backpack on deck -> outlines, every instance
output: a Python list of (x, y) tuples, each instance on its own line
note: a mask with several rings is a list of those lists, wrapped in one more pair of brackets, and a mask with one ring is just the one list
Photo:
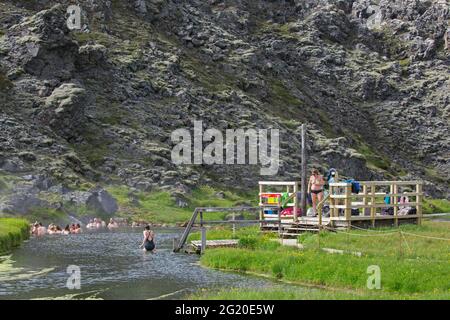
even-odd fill
[(359, 182), (353, 179), (348, 179), (350, 180), (345, 180), (346, 183), (351, 183), (352, 185), (352, 193), (358, 194), (359, 193), (361, 189), (360, 184)]

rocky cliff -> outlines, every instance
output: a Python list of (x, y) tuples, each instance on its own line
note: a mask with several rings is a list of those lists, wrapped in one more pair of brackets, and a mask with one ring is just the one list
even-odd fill
[(449, 1), (291, 0), (274, 1), (236, 0), (137, 0), (111, 1), (89, 0), (76, 1), (82, 8), (82, 30), (69, 30), (66, 23), (66, 9), (73, 1), (16, 1), (2, 0), (0, 4), (0, 172), (1, 211), (5, 212), (26, 211), (49, 202), (37, 194), (62, 195), (87, 192), (85, 201), (103, 191), (91, 188), (95, 185), (121, 184), (147, 192), (159, 187), (187, 191), (199, 185), (215, 184), (226, 187), (254, 188), (259, 177), (259, 166), (219, 165), (175, 166), (171, 160), (171, 132), (180, 128), (192, 128), (194, 120), (202, 120), (205, 127), (223, 130), (230, 128), (277, 128), (281, 133), (280, 167), (278, 175), (269, 179), (298, 179), (300, 167), (300, 124), (306, 122), (308, 126), (310, 165), (323, 168), (336, 167), (343, 175), (360, 179), (422, 179), (426, 181), (425, 191), (433, 196), (449, 198), (450, 166), (450, 92)]

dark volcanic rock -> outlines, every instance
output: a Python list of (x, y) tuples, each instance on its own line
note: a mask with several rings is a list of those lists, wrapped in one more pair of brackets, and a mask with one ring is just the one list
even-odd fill
[(79, 85), (72, 83), (65, 83), (55, 89), (52, 93), (46, 100), (44, 110), (38, 115), (44, 125), (48, 125), (62, 136), (68, 139), (79, 136), (84, 124), (84, 111), (86, 106), (87, 98), (85, 89)]
[(67, 79), (71, 78), (71, 73), (74, 69), (74, 61), (78, 53), (78, 47), (76, 43), (69, 35), (69, 30), (66, 25), (65, 11), (63, 5), (58, 5), (47, 10), (42, 11), (20, 23), (11, 27), (8, 31), (7, 38), (2, 47), (8, 51), (6, 59), (8, 63), (20, 66), (29, 74), (42, 78), (52, 78)]
[(93, 190), (86, 202), (87, 206), (97, 212), (111, 216), (112, 216), (117, 212), (118, 208), (117, 202), (107, 191), (102, 189)]
[[(75, 189), (83, 184), (107, 184), (113, 181), (146, 192), (161, 188), (170, 191), (179, 206), (186, 206), (186, 194), (195, 186), (213, 184), (224, 190), (228, 187), (254, 190), (258, 180), (291, 180), (300, 178), (300, 125), (307, 122), (308, 134), (309, 166), (324, 169), (336, 167), (341, 176), (359, 179), (424, 179), (427, 183), (424, 191), (435, 196), (449, 197), (450, 168), (449, 87), (450, 50), (448, 33), (449, 5), (445, 1), (383, 0), (374, 3), (364, 0), (258, 1), (242, 0), (220, 1), (182, 0), (78, 1), (82, 9), (83, 30), (68, 30), (65, 21), (65, 10), (71, 1), (7, 1), (0, 2), (0, 168), (9, 174), (44, 176)], [(280, 129), (280, 169), (275, 176), (259, 176), (260, 165), (176, 165), (171, 161), (172, 131), (182, 128), (192, 129), (194, 120), (203, 120), (203, 128), (228, 129)], [(82, 192), (77, 203), (85, 204), (90, 197), (93, 206), (109, 214), (114, 211), (113, 201)]]

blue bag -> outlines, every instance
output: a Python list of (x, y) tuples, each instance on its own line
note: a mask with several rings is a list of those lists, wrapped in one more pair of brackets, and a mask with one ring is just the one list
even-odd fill
[(352, 193), (358, 194), (359, 193), (361, 189), (360, 184), (359, 182), (353, 179), (348, 179), (350, 180), (345, 180), (346, 183), (351, 183), (352, 185)]

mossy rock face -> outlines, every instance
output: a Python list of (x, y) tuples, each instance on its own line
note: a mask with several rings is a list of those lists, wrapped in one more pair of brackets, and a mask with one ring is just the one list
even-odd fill
[(391, 167), (391, 163), (387, 157), (382, 155), (380, 155), (380, 153), (373, 150), (366, 144), (364, 143), (360, 143), (359, 147), (358, 145), (358, 150), (363, 157), (367, 160), (368, 164), (372, 166), (376, 169), (389, 170)]
[(0, 91), (6, 92), (11, 89), (13, 88), (13, 84), (6, 76), (6, 75), (0, 72)]
[[(250, 1), (239, 1), (235, 3), (152, 1), (80, 1), (86, 25), (82, 32), (66, 30), (63, 6), (38, 13), (45, 6), (42, 1), (1, 1), (0, 20), (8, 30), (8, 37), (0, 37), (0, 94), (8, 97), (6, 116), (0, 115), (1, 135), (0, 150), (8, 150), (6, 157), (20, 155), (32, 175), (47, 168), (61, 182), (86, 191), (80, 182), (127, 185), (146, 191), (183, 184), (193, 188), (217, 182), (223, 190), (237, 186), (243, 190), (254, 189), (261, 177), (249, 166), (192, 166), (189, 174), (183, 167), (174, 167), (170, 158), (173, 145), (169, 135), (176, 129), (190, 127), (194, 119), (204, 119), (204, 124), (221, 130), (240, 128), (281, 129), (280, 172), (274, 179), (292, 180), (298, 178), (300, 165), (300, 124), (308, 123), (311, 164), (324, 169), (333, 166), (338, 170), (359, 177), (389, 179), (413, 173), (415, 179), (427, 179), (440, 186), (443, 194), (447, 188), (448, 165), (445, 160), (448, 135), (445, 131), (445, 117), (448, 113), (448, 76), (443, 57), (430, 54), (418, 60), (410, 59), (413, 37), (428, 39), (442, 27), (434, 16), (439, 11), (434, 2), (427, 3), (427, 16), (413, 4), (404, 11), (385, 1), (378, 4), (399, 19), (385, 18), (386, 29), (369, 32), (365, 26), (367, 9), (361, 0), (351, 9), (341, 2), (329, 1), (329, 6), (309, 6), (301, 1), (266, 1), (256, 4)], [(161, 202), (166, 208), (173, 204), (166, 194), (152, 197), (147, 194), (140, 203), (155, 212)], [(218, 199), (206, 192), (208, 197), (200, 196), (178, 204), (191, 206), (196, 203), (233, 205), (232, 199)], [(177, 208), (176, 214), (184, 219), (187, 209)], [(36, 154), (36, 159), (25, 157), (23, 151)], [(23, 127), (12, 130), (14, 120)], [(52, 138), (53, 144), (43, 143), (45, 138)], [(164, 173), (171, 170), (178, 172), (170, 176)], [(436, 167), (445, 173), (436, 175)], [(42, 116), (37, 123), (36, 113)]]
[(0, 191), (6, 191), (9, 187), (8, 183), (0, 176)]

